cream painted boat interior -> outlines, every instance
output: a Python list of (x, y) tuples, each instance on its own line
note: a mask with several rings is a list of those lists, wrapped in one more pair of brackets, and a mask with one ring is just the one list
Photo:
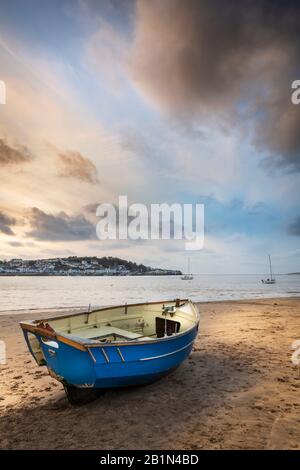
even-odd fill
[(144, 341), (181, 333), (193, 327), (198, 320), (198, 313), (195, 306), (189, 301), (183, 301), (176, 307), (175, 302), (146, 304), (128, 306), (124, 306), (93, 311), (89, 313), (85, 313), (53, 319), (47, 320), (47, 323), (58, 333), (71, 337), (76, 337), (82, 340), (101, 342), (128, 341), (140, 340)]

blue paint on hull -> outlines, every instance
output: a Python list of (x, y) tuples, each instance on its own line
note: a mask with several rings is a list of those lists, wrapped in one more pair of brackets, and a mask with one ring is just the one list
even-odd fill
[(143, 343), (126, 344), (117, 346), (113, 344), (102, 344), (98, 347), (91, 347), (90, 351), (82, 351), (57, 340), (58, 348), (51, 347), (40, 335), (36, 335), (41, 346), (49, 370), (63, 383), (79, 387), (100, 388), (107, 388), (122, 387), (150, 383), (168, 373), (177, 367), (187, 358), (191, 351), (197, 334), (197, 324), (195, 327), (183, 334)]

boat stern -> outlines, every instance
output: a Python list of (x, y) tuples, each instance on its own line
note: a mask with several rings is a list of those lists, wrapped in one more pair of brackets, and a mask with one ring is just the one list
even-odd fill
[(64, 337), (62, 342), (59, 336), (46, 325), (33, 322), (21, 322), (21, 326), (28, 349), (38, 365), (47, 367), (49, 372), (50, 376), (66, 385), (70, 385), (81, 388), (90, 388), (94, 387), (96, 378), (94, 364), (87, 349), (78, 341), (69, 341)]

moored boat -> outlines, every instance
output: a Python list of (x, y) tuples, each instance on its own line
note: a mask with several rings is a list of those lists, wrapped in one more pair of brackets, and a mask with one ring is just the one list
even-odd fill
[(188, 257), (188, 266), (187, 273), (181, 276), (181, 279), (184, 280), (193, 280), (193, 275), (190, 271), (190, 257)]
[(276, 281), (275, 277), (273, 277), (272, 266), (270, 253), (268, 256), (269, 260), (270, 276), (270, 277), (266, 279), (262, 279), (261, 282), (264, 284), (275, 284), (276, 282)]
[(196, 307), (190, 300), (178, 300), (172, 301), (124, 305), (50, 318), (42, 320), (26, 321), (20, 322), (29, 350), (39, 366), (47, 366), (50, 375), (63, 383), (68, 398), (71, 403), (76, 404), (90, 401), (98, 396), (103, 389), (136, 385), (149, 383), (165, 375), (180, 365), (183, 360), (187, 358), (191, 351), (198, 331), (199, 313)]

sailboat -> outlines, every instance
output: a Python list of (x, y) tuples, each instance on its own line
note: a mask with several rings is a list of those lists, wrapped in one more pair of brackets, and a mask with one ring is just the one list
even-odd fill
[(193, 276), (190, 271), (190, 257), (188, 257), (188, 268), (187, 273), (182, 276), (181, 279), (184, 280), (193, 280)]
[(265, 284), (275, 284), (276, 282), (275, 277), (273, 277), (272, 268), (271, 257), (272, 256), (268, 255), (269, 260), (270, 274), (270, 278), (264, 279), (262, 279), (262, 283)]

